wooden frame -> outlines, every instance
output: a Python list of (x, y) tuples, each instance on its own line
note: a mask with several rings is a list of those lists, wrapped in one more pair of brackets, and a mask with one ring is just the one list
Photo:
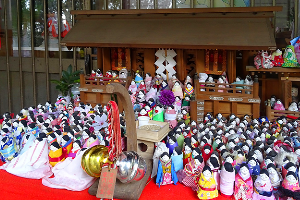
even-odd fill
[(300, 117), (300, 112), (297, 112), (285, 110), (276, 110), (272, 109), (270, 105), (269, 104), (266, 108), (266, 115), (268, 119), (270, 122), (274, 121), (278, 118), (282, 116), (289, 117), (287, 116), (298, 117), (296, 118)]
[[(205, 73), (210, 74), (221, 75), (225, 70), (226, 72), (227, 58), (227, 54), (226, 50), (219, 50), (220, 49), (213, 50), (209, 50), (207, 49), (205, 53)], [(219, 70), (219, 66), (217, 65), (221, 64), (219, 62), (219, 52), (221, 51), (222, 53), (222, 57), (221, 70)], [(209, 68), (211, 68), (210, 64), (211, 66), (210, 55), (212, 51), (214, 55), (213, 54), (212, 70)]]

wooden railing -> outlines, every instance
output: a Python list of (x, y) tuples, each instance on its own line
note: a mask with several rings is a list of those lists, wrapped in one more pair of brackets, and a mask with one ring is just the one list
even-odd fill
[(81, 74), (80, 77), (80, 82), (81, 88), (87, 85), (92, 85), (97, 86), (106, 85), (112, 83), (117, 83), (122, 84), (127, 90), (130, 83), (131, 79), (131, 77), (130, 76), (126, 78), (117, 78), (99, 77), (94, 77), (86, 76), (83, 74)]
[(287, 116), (298, 117), (296, 118), (300, 117), (300, 112), (298, 111), (279, 110), (276, 110), (272, 109), (270, 105), (269, 104), (266, 108), (266, 115), (270, 122), (274, 121), (278, 118), (282, 116), (289, 117)]
[[(251, 98), (259, 98), (258, 91), (259, 93), (259, 85), (258, 80), (254, 81), (253, 85), (240, 84), (236, 84), (216, 83), (199, 83), (199, 81), (195, 80), (196, 84), (195, 85), (195, 90), (196, 98), (199, 99), (204, 99), (204, 100), (209, 98), (209, 96), (231, 97), (236, 98), (236, 97)], [(245, 88), (249, 88), (250, 89), (245, 89)], [(221, 86), (223, 87), (218, 87)]]

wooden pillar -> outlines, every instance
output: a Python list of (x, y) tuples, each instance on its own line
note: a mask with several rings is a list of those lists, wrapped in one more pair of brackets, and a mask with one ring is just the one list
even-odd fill
[(253, 85), (253, 98), (259, 98), (259, 82), (254, 82)]
[(197, 122), (197, 101), (195, 100), (191, 101), (190, 102), (190, 110), (191, 122), (193, 120)]
[(130, 48), (126, 48), (125, 50), (126, 60), (126, 69), (131, 71), (132, 68), (130, 67), (132, 67), (131, 62), (131, 49)]
[(111, 70), (111, 57), (110, 57), (111, 55), (110, 48), (104, 48), (102, 49), (103, 65), (103, 75), (105, 75), (105, 73), (109, 70)]
[(206, 72), (205, 71), (205, 50), (196, 50), (196, 72), (197, 74), (202, 73)]
[(228, 51), (227, 56), (228, 60), (227, 58), (227, 69), (228, 75), (227, 73), (229, 83), (235, 82), (234, 81), (236, 77), (236, 51), (234, 50), (230, 50), (232, 51)]
[(177, 77), (179, 80), (184, 81), (186, 76), (186, 65), (184, 57), (184, 53), (183, 49), (179, 49), (177, 50), (176, 51), (177, 54), (176, 58), (177, 66), (176, 64), (176, 69)]
[(97, 48), (97, 67), (99, 70), (100, 68), (102, 72), (103, 70), (103, 61), (102, 48)]
[(134, 72), (138, 69), (137, 62), (137, 53), (136, 49), (131, 49), (131, 70), (135, 71)]
[(244, 50), (243, 52), (242, 50), (242, 70), (243, 74), (242, 74), (243, 76), (241, 77), (246, 77), (247, 73), (248, 74), (246, 70), (246, 66), (250, 65), (249, 64), (249, 62), (250, 52), (248, 50)]
[(271, 109), (270, 102), (268, 102), (268, 105), (266, 107), (266, 115), (269, 120), (270, 122), (273, 117), (271, 114)]
[(219, 101), (215, 100), (217, 101), (213, 101), (213, 116), (215, 116), (218, 112), (219, 114)]
[(231, 105), (231, 112), (235, 114), (237, 116), (238, 115), (237, 108), (237, 102), (232, 102)]
[(145, 49), (144, 52), (144, 74), (149, 73), (153, 76), (155, 75), (155, 73), (156, 69), (154, 64), (156, 59), (155, 56), (155, 49)]

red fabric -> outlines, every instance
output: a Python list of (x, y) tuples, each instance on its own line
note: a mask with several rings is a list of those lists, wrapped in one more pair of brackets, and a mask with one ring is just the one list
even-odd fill
[[(213, 151), (213, 149), (211, 145), (207, 143), (206, 143), (201, 150), (203, 159), (205, 163), (206, 163), (206, 162), (210, 157)], [(209, 146), (210, 147), (210, 151), (209, 154), (205, 154), (204, 152), (204, 148), (205, 146)]]

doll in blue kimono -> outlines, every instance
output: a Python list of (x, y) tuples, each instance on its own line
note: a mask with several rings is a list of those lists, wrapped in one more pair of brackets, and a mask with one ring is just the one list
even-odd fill
[(181, 147), (178, 146), (174, 148), (173, 153), (171, 157), (172, 161), (174, 164), (174, 166), (175, 172), (180, 171), (178, 170), (183, 169), (183, 155)]
[(176, 140), (175, 136), (172, 135), (170, 136), (169, 137), (166, 145), (169, 149), (169, 155), (172, 155), (173, 154), (173, 150), (176, 149), (174, 148), (178, 146), (177, 140)]
[(260, 166), (259, 164), (254, 157), (250, 157), (248, 160), (248, 163), (250, 174), (251, 175), (253, 180), (256, 180), (257, 177), (260, 173)]
[(156, 183), (160, 188), (160, 185), (175, 184), (175, 186), (178, 181), (178, 179), (175, 171), (174, 164), (172, 160), (167, 152), (163, 152), (165, 153), (162, 153), (159, 159), (158, 166), (156, 182)]

